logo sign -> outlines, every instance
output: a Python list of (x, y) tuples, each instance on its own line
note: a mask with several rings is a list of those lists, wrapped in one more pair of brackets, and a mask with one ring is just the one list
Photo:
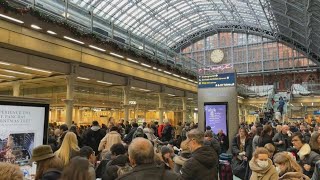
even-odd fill
[(129, 101), (129, 105), (136, 105), (137, 104), (136, 101)]
[(198, 88), (209, 88), (226, 87), (231, 87), (236, 85), (235, 82), (235, 77), (236, 77), (235, 73), (225, 73), (221, 74), (207, 75), (199, 76), (198, 84)]

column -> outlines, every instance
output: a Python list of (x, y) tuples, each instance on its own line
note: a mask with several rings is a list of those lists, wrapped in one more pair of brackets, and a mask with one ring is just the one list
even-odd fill
[(20, 88), (21, 82), (17, 81), (18, 82), (13, 82), (13, 96), (20, 96)]
[(182, 110), (182, 114), (183, 118), (182, 119), (182, 123), (188, 122), (187, 121), (187, 104), (186, 106), (187, 102), (187, 98), (186, 97), (182, 97), (182, 105), (183, 109)]
[(64, 100), (66, 108), (66, 117), (65, 121), (68, 127), (70, 127), (72, 125), (73, 109), (73, 104), (74, 92), (74, 88), (75, 76), (74, 75), (70, 75), (66, 77), (67, 85), (67, 90), (66, 99)]
[[(191, 112), (191, 122), (194, 122), (195, 117), (194, 114), (194, 108), (192, 106), (190, 110)], [(190, 120), (186, 121), (190, 123)]]
[(125, 121), (129, 121), (129, 112), (130, 114), (129, 109), (129, 93), (130, 87), (128, 86), (124, 87), (123, 88), (123, 98), (124, 96), (123, 100), (124, 114), (124, 119)]
[(164, 110), (163, 103), (164, 99), (164, 95), (163, 94), (159, 94), (159, 108), (158, 106), (159, 112), (159, 124), (163, 124), (163, 118), (164, 120), (163, 114)]

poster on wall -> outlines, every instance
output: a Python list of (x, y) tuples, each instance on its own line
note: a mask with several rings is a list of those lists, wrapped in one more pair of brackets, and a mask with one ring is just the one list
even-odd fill
[(218, 103), (205, 103), (204, 106), (205, 128), (206, 126), (210, 126), (213, 132), (217, 135), (218, 131), (223, 130), (224, 134), (226, 134), (228, 137), (228, 121), (227, 117), (228, 109), (228, 104), (227, 102), (223, 103)]
[(32, 155), (32, 149), (37, 146), (44, 144), (46, 144), (47, 138), (48, 116), (49, 104), (35, 104), (31, 103), (11, 102), (0, 101), (0, 162), (6, 162), (11, 163), (19, 165), (24, 174), (25, 179), (31, 179), (31, 175), (35, 173), (35, 165), (31, 164), (29, 161)]

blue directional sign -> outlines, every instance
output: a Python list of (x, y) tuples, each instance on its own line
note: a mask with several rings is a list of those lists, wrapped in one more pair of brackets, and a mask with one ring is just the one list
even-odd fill
[(235, 79), (236, 77), (235, 73), (225, 73), (221, 74), (207, 75), (199, 76), (198, 83), (198, 88), (209, 88), (226, 87), (231, 87), (236, 85)]

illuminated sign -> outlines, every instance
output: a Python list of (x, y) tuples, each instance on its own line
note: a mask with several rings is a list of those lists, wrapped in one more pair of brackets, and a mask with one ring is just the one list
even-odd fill
[(136, 105), (137, 104), (136, 101), (129, 101), (129, 105)]
[(225, 73), (221, 74), (207, 75), (199, 76), (198, 83), (198, 88), (207, 88), (224, 87), (231, 87), (236, 85), (235, 78), (235, 73)]

